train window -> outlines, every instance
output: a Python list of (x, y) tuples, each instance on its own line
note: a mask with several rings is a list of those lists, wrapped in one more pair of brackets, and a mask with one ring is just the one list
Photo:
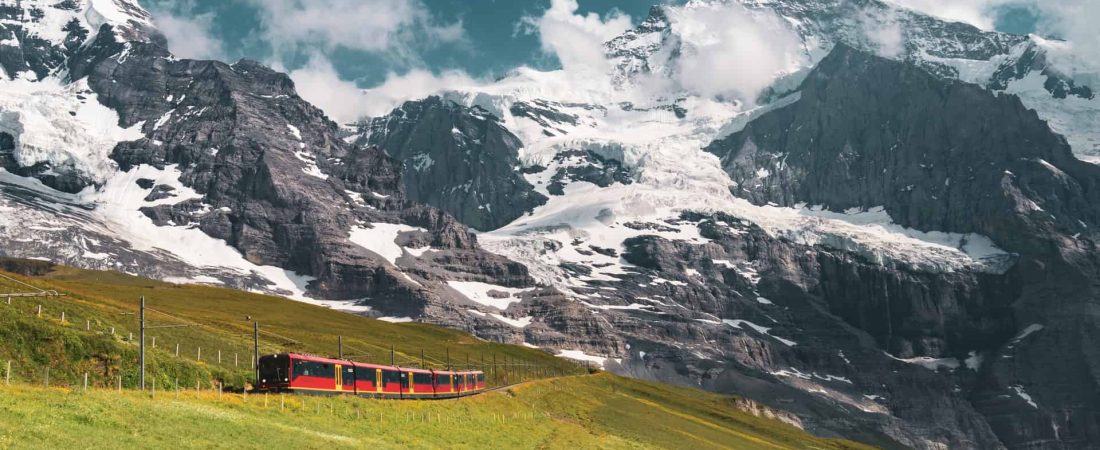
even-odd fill
[(479, 373), (477, 376), (478, 383), (479, 382), (485, 382), (486, 378), (484, 373)]
[(438, 375), (437, 376), (437, 384), (442, 386), (449, 385), (452, 383), (451, 379), (451, 375), (447, 374), (440, 374)]
[(383, 382), (388, 384), (389, 383), (400, 383), (403, 377), (401, 373), (397, 371), (385, 370), (383, 372)]
[(373, 368), (357, 367), (355, 369), (355, 378), (359, 381), (363, 381), (372, 383), (376, 383), (376, 369)]
[(425, 373), (413, 373), (413, 384), (432, 384), (431, 378), (431, 374)]
[(290, 364), (288, 355), (273, 355), (261, 357), (259, 361), (259, 371), (261, 379), (267, 382), (283, 382), (285, 377), (289, 377), (287, 373)]
[(335, 367), (331, 364), (308, 361), (303, 361), (299, 360), (294, 362), (293, 375), (295, 378), (300, 376), (319, 377), (331, 378), (335, 377)]

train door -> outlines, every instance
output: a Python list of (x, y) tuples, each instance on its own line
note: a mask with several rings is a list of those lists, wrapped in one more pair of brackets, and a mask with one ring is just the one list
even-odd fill
[(342, 384), (343, 373), (342, 366), (337, 363), (334, 367), (334, 375), (335, 373), (334, 382), (334, 389), (340, 392), (343, 388), (343, 382)]
[(355, 381), (356, 382), (355, 370), (354, 366), (345, 366), (337, 365), (338, 369), (342, 374), (339, 379), (339, 383), (338, 390), (354, 393), (357, 392)]
[(409, 394), (413, 392), (412, 387), (413, 386), (411, 377), (411, 373), (402, 370), (400, 373), (400, 391), (403, 397), (405, 397), (405, 394)]

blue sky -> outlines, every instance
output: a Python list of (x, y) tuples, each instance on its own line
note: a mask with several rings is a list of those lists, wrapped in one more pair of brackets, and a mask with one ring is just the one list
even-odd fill
[[(333, 64), (342, 77), (365, 87), (380, 84), (390, 72), (402, 73), (417, 68), (438, 71), (457, 69), (479, 78), (498, 76), (515, 67), (525, 65), (541, 68), (555, 68), (558, 64), (555, 58), (540, 50), (539, 38), (524, 26), (523, 18), (538, 16), (549, 7), (550, 0), (519, 1), (513, 0), (422, 0), (422, 4), (428, 15), (425, 20), (435, 27), (460, 26), (463, 34), (460, 40), (440, 42), (425, 36), (399, 44), (410, 47), (397, 54), (377, 49), (367, 50), (336, 46), (320, 50)], [(283, 64), (285, 69), (295, 69), (305, 65), (318, 52), (318, 46), (306, 46), (278, 52), (263, 32), (265, 16), (260, 3), (268, 0), (154, 0), (147, 2), (158, 19), (171, 15), (186, 20), (197, 20), (221, 47), (218, 54), (185, 56), (211, 57), (231, 61), (244, 57)], [(594, 13), (604, 16), (617, 13), (628, 15), (636, 22), (645, 17), (651, 5), (661, 0), (580, 0), (578, 14)], [(195, 30), (185, 30), (184, 38), (193, 39)], [(342, 12), (333, 10), (333, 16)]]
[[(175, 20), (183, 28), (169, 34), (180, 48), (172, 49), (186, 57), (214, 58), (231, 61), (246, 57), (263, 61), (289, 71), (306, 66), (312, 58), (322, 56), (330, 62), (342, 79), (367, 87), (382, 83), (390, 73), (404, 73), (413, 69), (426, 69), (431, 71), (460, 70), (477, 78), (493, 78), (521, 65), (547, 69), (560, 65), (554, 56), (541, 50), (538, 36), (524, 25), (524, 19), (541, 15), (550, 5), (550, 0), (142, 0), (163, 24)], [(413, 31), (389, 48), (355, 48), (345, 45), (325, 45), (319, 42), (306, 42), (288, 46), (280, 42), (283, 33), (267, 31), (273, 21), (272, 4), (290, 5), (284, 11), (294, 11), (294, 5), (326, 5), (325, 12), (335, 21), (350, 14), (346, 5), (373, 4), (379, 17), (391, 14), (401, 6), (411, 5), (417, 9), (415, 21), (403, 25)], [(653, 3), (676, 3), (684, 0), (578, 0), (578, 15), (594, 13), (606, 18), (610, 14), (628, 15), (635, 24), (645, 17)], [(997, 28), (1008, 32), (1025, 33), (1035, 30), (1035, 16), (1028, 9), (999, 7), (994, 22)], [(450, 28), (462, 34), (457, 40), (443, 39), (425, 32), (425, 27)], [(292, 16), (283, 19), (292, 25), (296, 19)], [(910, 0), (929, 4), (939, 0)]]
[[(677, 4), (687, 0), (140, 0), (154, 14), (158, 27), (168, 36), (170, 48), (178, 57), (235, 61), (245, 57), (255, 59), (287, 73), (295, 80), (299, 94), (339, 121), (383, 114), (399, 102), (452, 86), (478, 84), (500, 77), (519, 66), (547, 69), (588, 70), (607, 62), (599, 45), (644, 20), (654, 2)], [(1035, 6), (1019, 7), (1035, 0), (891, 0), (946, 19), (964, 21), (983, 27), (1023, 33), (1036, 29)], [(370, 89), (370, 100), (362, 99), (364, 89)]]

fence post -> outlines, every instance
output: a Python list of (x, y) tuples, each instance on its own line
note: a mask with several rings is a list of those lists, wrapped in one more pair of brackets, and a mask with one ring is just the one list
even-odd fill
[(49, 369), (48, 365), (45, 369), (45, 387), (48, 388), (49, 386)]
[(116, 335), (115, 334), (115, 327), (111, 327), (110, 330), (112, 336)]
[(86, 331), (90, 331), (90, 320), (86, 320)]
[(64, 324), (66, 320), (66, 314), (63, 310), (61, 313), (61, 323)]
[(197, 350), (197, 361), (201, 361), (201, 347), (198, 347)]
[(239, 367), (239, 360), (238, 355), (236, 352), (234, 355), (234, 365), (235, 367)]
[(217, 353), (217, 361), (219, 365), (222, 363), (222, 354), (221, 350), (218, 350)]
[(86, 393), (88, 386), (88, 373), (86, 372), (84, 373), (83, 384), (83, 391), (85, 391)]
[(42, 309), (42, 305), (40, 304), (38, 305), (37, 306), (37, 311), (36, 315), (37, 317), (41, 317)]
[(151, 347), (154, 348), (156, 348), (156, 337), (152, 337)]
[(5, 385), (10, 385), (11, 371), (11, 362), (9, 359), (6, 364), (5, 381)]
[(8, 296), (7, 299), (7, 305), (11, 305), (11, 301), (12, 297), (10, 296)]
[(120, 392), (121, 394), (122, 388), (122, 377), (120, 374), (117, 378), (117, 386), (118, 392)]
[(175, 356), (178, 357), (179, 357), (179, 343), (175, 344)]

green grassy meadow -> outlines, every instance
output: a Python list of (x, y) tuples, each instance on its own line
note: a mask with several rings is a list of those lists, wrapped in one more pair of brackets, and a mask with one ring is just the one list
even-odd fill
[[(22, 276), (4, 272), (8, 276), (37, 287), (67, 294), (62, 297), (14, 298), (9, 306), (0, 297), (0, 366), (10, 359), (16, 378), (30, 382), (44, 381), (46, 368), (50, 368), (52, 384), (67, 385), (82, 384), (85, 371), (93, 385), (114, 386), (121, 375), (123, 386), (137, 386), (138, 299), (145, 296), (150, 327), (196, 326), (147, 329), (147, 377), (163, 386), (220, 383), (228, 387), (243, 388), (252, 375), (252, 319), (260, 323), (260, 354), (291, 351), (336, 357), (338, 336), (342, 336), (344, 357), (358, 361), (389, 364), (391, 345), (398, 365), (443, 368), (449, 360), (452, 367), (485, 369), (491, 384), (506, 384), (553, 375), (584, 373), (584, 368), (540, 350), (488, 342), (461, 332), (424, 324), (384, 322), (282, 298), (210, 286), (169, 284), (112, 272), (88, 271), (58, 266), (43, 276)], [(0, 293), (8, 287), (0, 283)]]
[(732, 407), (729, 398), (694, 390), (636, 381), (605, 374), (541, 380), (465, 399), (433, 401), (372, 400), (341, 397), (266, 396), (171, 390), (143, 394), (132, 391), (91, 390), (87, 392), (66, 389), (0, 385), (0, 448), (529, 448), (623, 448), (856, 449), (867, 448), (854, 443), (816, 438), (790, 426), (745, 414)]
[[(31, 289), (19, 283), (66, 294), (60, 297), (14, 298), (10, 304), (0, 295), (0, 375), (8, 375), (7, 364), (11, 363), (10, 383), (0, 378), (0, 449), (49, 448), (647, 448), (846, 449), (867, 448), (851, 442), (821, 439), (779, 422), (753, 416), (736, 408), (733, 398), (697, 390), (623, 378), (604, 373), (589, 375), (584, 367), (537, 349), (487, 342), (461, 332), (423, 324), (392, 324), (281, 298), (214, 287), (165, 283), (114, 273), (51, 266), (48, 270), (24, 270), (39, 263), (7, 260), (0, 266), (29, 275), (0, 272), (17, 282), (0, 280), (0, 293)], [(483, 368), (491, 385), (509, 387), (458, 400), (410, 401), (330, 397), (246, 395), (242, 390), (251, 380), (252, 324), (249, 317), (261, 323), (261, 353), (293, 351), (332, 356), (337, 352), (337, 336), (343, 336), (345, 356), (361, 361), (388, 363), (392, 344), (397, 364), (442, 367), (449, 356), (453, 366)], [(138, 392), (138, 347), (136, 343), (138, 298), (145, 295), (150, 326), (190, 326), (150, 329), (147, 335), (147, 392)]]

